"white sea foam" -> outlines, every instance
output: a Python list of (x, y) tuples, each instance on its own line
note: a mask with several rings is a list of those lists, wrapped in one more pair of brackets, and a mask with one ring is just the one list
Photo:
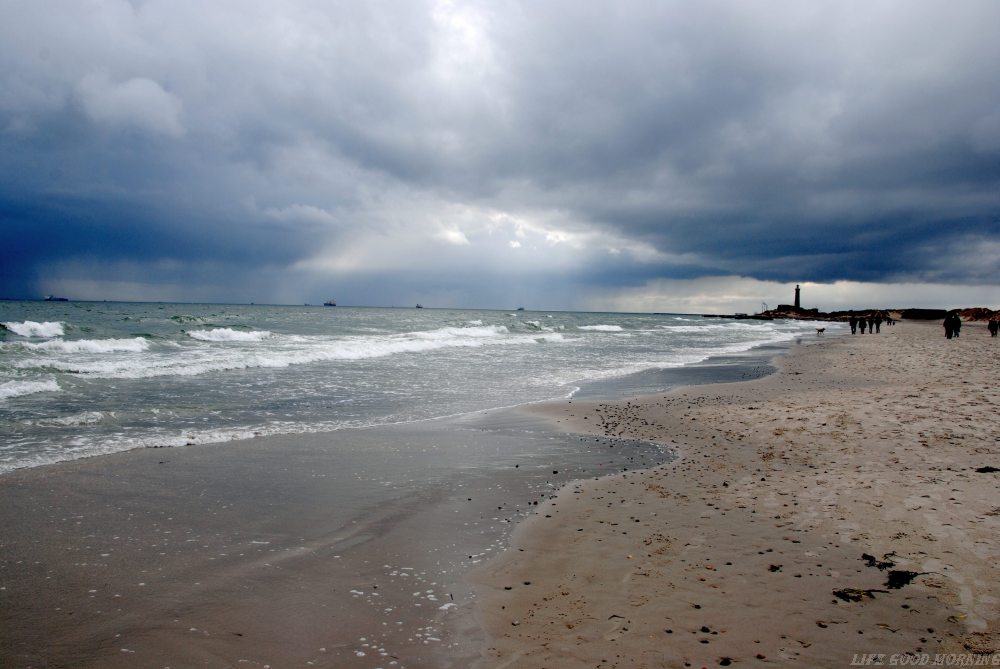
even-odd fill
[(509, 333), (509, 329), (505, 326), (478, 326), (476, 327), (449, 327), (426, 331), (420, 331), (404, 334), (403, 337), (412, 336), (422, 339), (439, 340), (444, 341), (452, 339), (471, 338), (484, 338), (495, 337)]
[(71, 340), (55, 339), (40, 343), (25, 343), (24, 346), (34, 350), (56, 353), (97, 353), (95, 354), (118, 352), (143, 352), (148, 350), (150, 346), (147, 339), (140, 337), (127, 339), (93, 339)]
[(60, 322), (46, 322), (25, 321), (21, 322), (3, 322), (4, 326), (9, 330), (23, 337), (29, 337), (48, 338), (62, 336), (64, 335), (64, 324)]
[(426, 352), (448, 348), (477, 348), (489, 345), (525, 344), (532, 341), (521, 336), (509, 337), (509, 330), (504, 326), (483, 326), (479, 327), (449, 327), (426, 331), (419, 331), (387, 336), (346, 338), (332, 343), (323, 348), (315, 360), (358, 359), (384, 357), (398, 354)]
[(597, 324), (599, 325), (579, 326), (579, 330), (608, 332), (619, 332), (624, 330), (621, 326), (615, 325)]
[(106, 414), (100, 411), (89, 411), (71, 415), (28, 421), (26, 422), (30, 424), (44, 426), (57, 426), (74, 427), (88, 425), (94, 425), (103, 422), (107, 415), (113, 416), (114, 414)]
[(332, 421), (315, 423), (282, 422), (252, 427), (242, 427), (179, 431), (166, 429), (155, 429), (145, 433), (90, 436), (82, 435), (70, 442), (53, 449), (47, 449), (36, 452), (33, 457), (10, 459), (0, 457), (0, 474), (18, 469), (145, 448), (170, 448), (219, 443), (279, 435), (329, 432), (341, 429), (370, 427), (378, 423), (370, 421)]
[(37, 393), (48, 392), (57, 392), (61, 389), (55, 380), (49, 379), (42, 381), (11, 381), (0, 384), (0, 400)]
[[(657, 326), (660, 330), (673, 333), (711, 334), (714, 338), (719, 333), (729, 332), (734, 333), (770, 333), (780, 329), (779, 325), (773, 322), (763, 321), (743, 321), (739, 322), (706, 323), (699, 325), (661, 325)], [(798, 326), (792, 328), (797, 330)]]
[(261, 341), (275, 336), (269, 331), (248, 331), (234, 330), (230, 328), (216, 328), (211, 330), (198, 330), (187, 332), (188, 336), (197, 340), (211, 342), (242, 342)]

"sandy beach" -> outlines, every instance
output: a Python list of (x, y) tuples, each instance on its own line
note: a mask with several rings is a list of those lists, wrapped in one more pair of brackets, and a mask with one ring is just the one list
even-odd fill
[[(848, 666), (879, 654), (890, 657), (996, 660), (1000, 521), (1000, 425), (997, 341), (970, 323), (960, 339), (946, 340), (937, 324), (903, 323), (875, 335), (813, 338), (776, 359), (779, 373), (759, 379), (764, 364), (756, 358), (718, 378), (712, 370), (690, 368), (688, 377), (703, 380), (757, 379), (687, 386), (673, 392), (617, 401), (564, 401), (440, 422), (172, 449), (147, 449), (14, 472), (0, 479), (0, 667), (334, 667), (338, 668)], [(677, 456), (666, 464), (648, 442), (661, 444)]]
[(570, 401), (536, 408), (562, 429), (658, 441), (676, 449), (680, 459), (654, 469), (581, 482), (564, 489), (515, 530), (512, 548), (473, 575), (480, 592), (477, 614), (490, 636), (480, 667), (685, 667), (752, 666), (843, 667), (862, 664), (991, 665), (1000, 662), (1000, 540), (1000, 351), (983, 324), (967, 323), (960, 339), (946, 340), (939, 323), (903, 322), (876, 335), (830, 337), (821, 345), (796, 347), (779, 360), (780, 373), (751, 382), (690, 387), (671, 393), (612, 403)]

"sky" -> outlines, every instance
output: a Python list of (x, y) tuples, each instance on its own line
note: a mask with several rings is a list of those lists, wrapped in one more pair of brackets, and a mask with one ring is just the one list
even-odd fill
[(0, 297), (279, 303), (318, 303), (332, 297), (343, 305), (466, 307), (705, 313), (752, 312), (792, 301), (794, 285), (801, 284), (803, 306), (820, 308), (1000, 306), (1000, 3), (993, 0), (713, 0), (685, 1), (473, 0), (0, 0)]

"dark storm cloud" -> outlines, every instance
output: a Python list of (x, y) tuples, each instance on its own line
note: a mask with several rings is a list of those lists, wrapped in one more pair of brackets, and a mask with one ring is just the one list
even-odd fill
[[(845, 253), (841, 278), (852, 278), (850, 250), (881, 242), (880, 252), (896, 255), (929, 241), (923, 228), (936, 226), (940, 243), (997, 223), (999, 74), (991, 65), (998, 47), (983, 30), (998, 10), (983, 4), (962, 6), (957, 12), (934, 3), (879, 5), (882, 11), (852, 15), (850, 7), (815, 4), (763, 16), (746, 4), (710, 3), (690, 13), (668, 6), (656, 16), (587, 14), (560, 35), (556, 18), (546, 24), (556, 36), (547, 41), (528, 36), (529, 47), (517, 71), (547, 73), (520, 79), (557, 93), (521, 95), (520, 100), (541, 102), (525, 114), (545, 141), (527, 143), (542, 148), (538, 160), (554, 193), (586, 181), (592, 186), (586, 198), (570, 199), (580, 218), (623, 229), (664, 249), (722, 255), (726, 268), (815, 252)], [(628, 204), (629, 191), (645, 195), (639, 208)]]
[[(0, 295), (42, 293), (91, 278), (94, 296), (182, 294), (185, 275), (193, 293), (220, 295), (252, 283), (259, 299), (318, 300), (334, 285), (349, 287), (355, 302), (397, 303), (401, 285), (461, 304), (503, 300), (507, 286), (535, 300), (558, 294), (551, 306), (586, 306), (587, 293), (677, 279), (737, 275), (772, 281), (997, 283), (1000, 206), (1000, 44), (993, 35), (1000, 11), (995, 2), (808, 2), (510, 3), (293, 1), (272, 7), (223, 2), (0, 2), (6, 20), (0, 28), (0, 236), (3, 243)], [(135, 269), (142, 265), (177, 269), (173, 277)]]

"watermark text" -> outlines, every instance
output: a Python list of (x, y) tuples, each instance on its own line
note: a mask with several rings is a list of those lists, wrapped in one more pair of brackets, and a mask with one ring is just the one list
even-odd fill
[(850, 666), (912, 666), (919, 667), (923, 666), (934, 667), (972, 667), (995, 666), (1000, 667), (1000, 654), (994, 654), (986, 655), (970, 653), (952, 653), (948, 654), (914, 653), (887, 654), (869, 653), (860, 654), (856, 653), (852, 659)]

